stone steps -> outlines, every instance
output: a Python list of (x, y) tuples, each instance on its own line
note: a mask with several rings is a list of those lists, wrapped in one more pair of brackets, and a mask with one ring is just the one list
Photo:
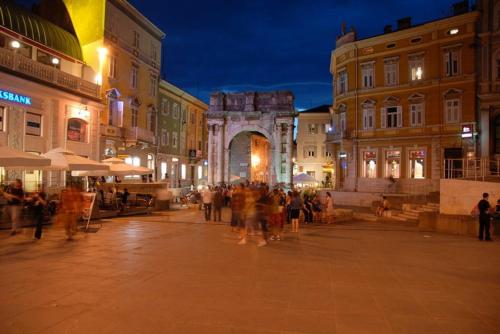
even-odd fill
[(439, 203), (425, 203), (427, 204), (419, 205), (405, 204), (403, 207), (403, 211), (394, 213), (388, 218), (399, 221), (412, 222), (418, 222), (419, 214), (423, 212), (439, 212)]

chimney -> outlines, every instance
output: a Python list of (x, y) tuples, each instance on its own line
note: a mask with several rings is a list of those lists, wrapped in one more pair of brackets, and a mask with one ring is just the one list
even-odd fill
[(384, 34), (391, 33), (392, 31), (392, 25), (385, 25), (384, 28)]
[(468, 12), (469, 11), (469, 7), (468, 0), (464, 0), (453, 4), (452, 7), (453, 14), (454, 16), (464, 14)]
[(398, 20), (397, 21), (397, 30), (401, 30), (410, 28), (411, 26), (411, 17), (404, 17), (406, 18), (402, 18)]

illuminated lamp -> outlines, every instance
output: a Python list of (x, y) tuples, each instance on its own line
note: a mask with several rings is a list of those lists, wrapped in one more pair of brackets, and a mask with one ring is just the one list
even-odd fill
[(15, 40), (13, 40), (10, 44), (12, 48), (17, 49), (21, 47), (21, 43), (19, 41)]
[(54, 57), (51, 59), (52, 64), (54, 65), (58, 65), (60, 62), (60, 60), (58, 58)]

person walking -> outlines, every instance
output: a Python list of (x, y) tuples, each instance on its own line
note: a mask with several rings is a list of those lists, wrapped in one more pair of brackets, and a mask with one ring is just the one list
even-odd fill
[(231, 211), (231, 223), (232, 231), (234, 232), (244, 228), (244, 223), (243, 214), (245, 198), (244, 197), (244, 186), (242, 183), (241, 185), (232, 190), (232, 199), (230, 203)]
[(66, 232), (67, 240), (73, 240), (73, 236), (77, 229), (78, 218), (79, 219), (82, 212), (83, 197), (79, 189), (73, 186), (68, 186), (61, 194), (60, 212), (58, 213), (58, 217)]
[(213, 199), (212, 201), (213, 205), (214, 217), (214, 221), (221, 221), (221, 216), (222, 208), (224, 204), (224, 198), (222, 190), (220, 187), (216, 187), (216, 188), (213, 194)]
[(299, 223), (300, 211), (303, 207), (303, 202), (298, 192), (294, 191), (292, 194), (292, 196), (290, 204), (290, 216), (292, 225), (292, 229), (291, 232), (294, 233), (298, 233), (299, 229)]
[(487, 241), (491, 241), (490, 230), (490, 221), (491, 217), (490, 214), (491, 206), (488, 200), (490, 194), (486, 193), (483, 193), (483, 198), (478, 202), (477, 207), (479, 211), (479, 234), (478, 238), (481, 242), (483, 240)]
[(37, 193), (34, 194), (31, 199), (32, 201), (32, 208), (33, 208), (35, 224), (36, 224), (34, 238), (38, 240), (41, 239), (42, 233), (42, 228), (44, 216), (44, 210), (47, 204), (47, 196), (43, 189), (43, 186), (40, 186)]
[(333, 198), (330, 192), (327, 192), (326, 195), (325, 204), (325, 208), (326, 224), (330, 224), (334, 223), (334, 203)]
[(18, 231), (22, 224), (22, 211), (24, 203), (24, 196), (25, 196), (22, 185), (22, 181), (19, 179), (15, 179), (14, 185), (10, 185), (6, 193), (0, 188), (0, 193), (7, 201), (6, 209), (6, 213), (12, 222), (11, 235), (17, 235)]
[(202, 197), (202, 199), (205, 212), (205, 221), (210, 221), (211, 215), (212, 205), (213, 197), (213, 193), (209, 187), (203, 192)]
[(281, 196), (278, 190), (274, 189), (270, 199), (270, 217), (271, 235), (270, 240), (281, 240), (281, 233), (283, 225), (282, 226), (283, 218), (281, 200)]
[(256, 203), (259, 194), (257, 189), (251, 189), (247, 187), (244, 193), (245, 197), (244, 216), (245, 224), (245, 228), (240, 231), (240, 238), (241, 240), (237, 243), (240, 245), (244, 245), (247, 243), (247, 239), (249, 232), (258, 236), (259, 240), (256, 246), (261, 247), (267, 245), (267, 243), (263, 237), (263, 234), (258, 231), (258, 219), (256, 207)]
[(303, 210), (304, 214), (304, 220), (305, 224), (309, 224), (313, 222), (313, 213), (312, 202), (309, 195), (305, 194), (307, 195), (304, 195), (304, 206)]

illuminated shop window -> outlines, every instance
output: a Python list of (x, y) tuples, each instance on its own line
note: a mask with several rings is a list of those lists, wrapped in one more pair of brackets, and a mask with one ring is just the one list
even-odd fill
[(376, 168), (377, 166), (377, 156), (376, 152), (372, 151), (366, 151), (364, 152), (363, 153), (363, 176), (367, 178), (376, 178), (377, 176)]
[(186, 178), (186, 166), (187, 165), (183, 164), (181, 166), (181, 179), (185, 180)]
[(160, 166), (161, 174), (161, 178), (164, 179), (168, 178), (168, 167), (166, 162), (162, 162)]
[(398, 150), (389, 150), (391, 151), (386, 151), (386, 177), (400, 178), (401, 158), (401, 152)]
[(423, 150), (412, 150), (409, 152), (410, 168), (410, 178), (415, 179), (424, 179), (425, 177), (425, 151)]

